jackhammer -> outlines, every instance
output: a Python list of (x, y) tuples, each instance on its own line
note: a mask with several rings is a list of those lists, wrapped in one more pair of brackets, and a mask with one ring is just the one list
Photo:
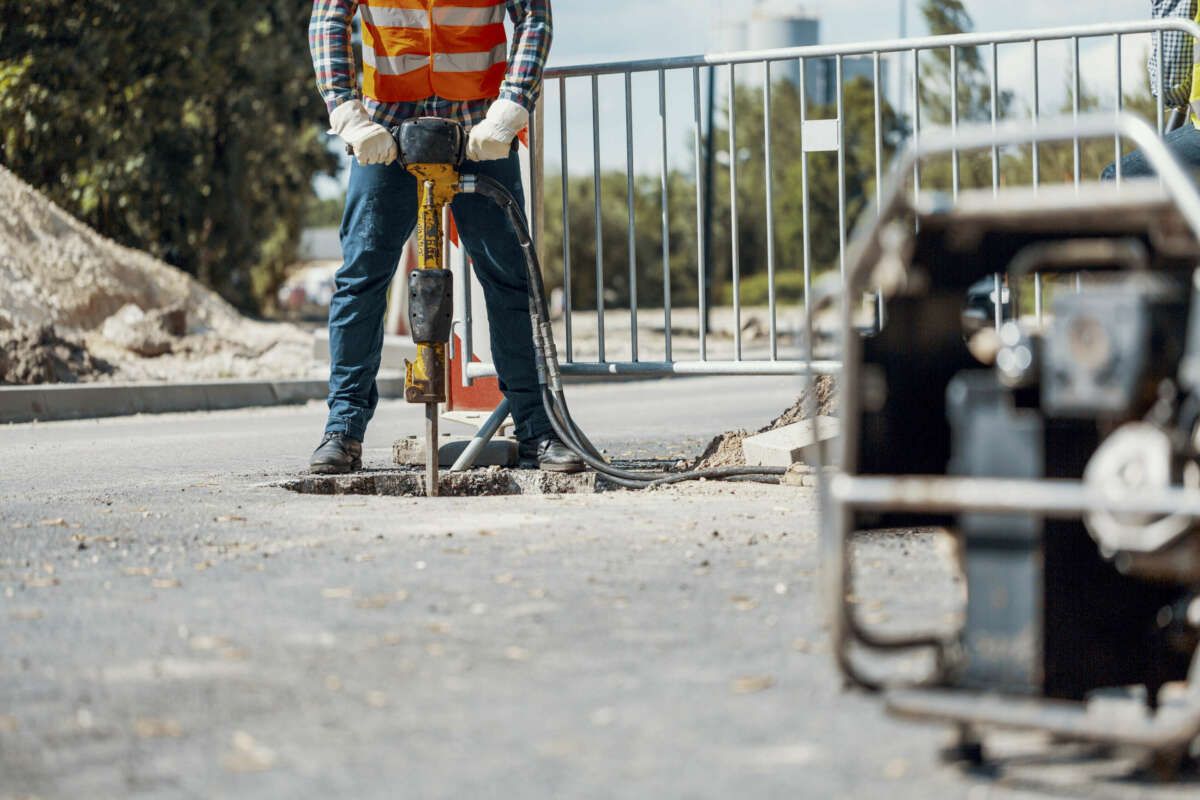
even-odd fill
[(542, 401), (554, 432), (584, 463), (616, 484), (628, 488), (644, 488), (698, 479), (741, 480), (775, 483), (786, 470), (782, 467), (736, 466), (675, 473), (632, 471), (615, 467), (600, 454), (572, 418), (566, 401), (540, 266), (521, 204), (497, 181), (485, 175), (460, 174), (466, 139), (461, 124), (445, 118), (423, 117), (405, 120), (393, 133), (398, 142), (401, 164), (417, 178), (419, 205), (416, 232), (420, 267), (409, 275), (409, 324), (418, 349), (416, 362), (406, 362), (405, 399), (411, 403), (423, 403), (426, 408), (426, 476), (428, 497), (438, 495), (438, 404), (446, 400), (446, 352), (452, 325), (452, 272), (446, 268), (441, 222), (443, 208), (459, 193), (477, 193), (490, 199), (505, 211), (524, 254), (529, 282), (529, 303), (535, 362)]

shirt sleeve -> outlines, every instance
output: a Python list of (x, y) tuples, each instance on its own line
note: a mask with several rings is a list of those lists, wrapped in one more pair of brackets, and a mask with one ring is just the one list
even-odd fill
[[(1161, 35), (1161, 54), (1159, 50), (1159, 34), (1151, 34), (1154, 45), (1148, 64), (1151, 91), (1156, 98), (1160, 93), (1160, 64), (1162, 96), (1164, 107), (1187, 106), (1191, 90), (1194, 41), (1190, 35), (1179, 31), (1164, 31)], [(1197, 9), (1197, 0), (1151, 0), (1151, 12), (1154, 19), (1174, 17), (1191, 20), (1195, 18)]]
[(352, 26), (359, 0), (314, 0), (308, 33), (310, 50), (315, 71), (317, 87), (330, 112), (346, 101), (360, 99), (352, 43)]
[(552, 16), (550, 0), (507, 0), (508, 13), (514, 24), (514, 35), (507, 70), (500, 91), (500, 97), (517, 103), (532, 113), (542, 90), (542, 76), (549, 53), (552, 39)]

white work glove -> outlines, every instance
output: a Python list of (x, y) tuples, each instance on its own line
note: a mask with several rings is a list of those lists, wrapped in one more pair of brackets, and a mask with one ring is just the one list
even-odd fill
[(371, 120), (363, 104), (358, 100), (351, 100), (338, 105), (330, 115), (330, 132), (339, 136), (351, 147), (359, 165), (388, 164), (397, 159), (397, 146), (394, 138), (387, 129)]
[(503, 159), (508, 157), (513, 139), (528, 124), (529, 114), (525, 108), (514, 102), (506, 99), (496, 99), (489, 108), (485, 119), (470, 130), (467, 148), (467, 158), (474, 161), (483, 161)]

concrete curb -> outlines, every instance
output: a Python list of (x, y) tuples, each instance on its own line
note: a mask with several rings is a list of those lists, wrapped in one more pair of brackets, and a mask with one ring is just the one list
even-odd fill
[[(0, 388), (0, 423), (81, 419), (137, 414), (224, 410), (249, 407), (298, 404), (325, 399), (328, 393), (327, 380), (301, 379), (271, 381), (237, 380), (186, 383), (41, 385)], [(404, 378), (380, 378), (377, 382), (381, 397), (403, 397)]]

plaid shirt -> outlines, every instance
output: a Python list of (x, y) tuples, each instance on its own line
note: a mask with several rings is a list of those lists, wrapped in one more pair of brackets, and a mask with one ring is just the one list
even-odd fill
[[(1192, 79), (1194, 43), (1190, 35), (1177, 31), (1163, 31), (1162, 36), (1162, 46), (1161, 62), (1163, 66), (1163, 102), (1166, 107), (1188, 106)], [(1197, 0), (1151, 0), (1152, 18), (1178, 17), (1190, 20), (1195, 19), (1197, 11)], [(1154, 47), (1148, 63), (1151, 90), (1155, 97), (1159, 92), (1159, 70), (1158, 35), (1153, 35)]]
[[(352, 23), (360, 0), (314, 0), (309, 30), (309, 41), (318, 88), (330, 112), (340, 104), (361, 97), (352, 44)], [(506, 74), (498, 96), (517, 103), (532, 112), (542, 89), (542, 75), (549, 53), (552, 37), (552, 26), (550, 0), (507, 0), (507, 11), (515, 26)], [(433, 96), (416, 102), (385, 103), (363, 96), (363, 103), (374, 121), (390, 128), (409, 118), (420, 116), (433, 116), (456, 119), (468, 128), (483, 120), (492, 100), (454, 101)]]

